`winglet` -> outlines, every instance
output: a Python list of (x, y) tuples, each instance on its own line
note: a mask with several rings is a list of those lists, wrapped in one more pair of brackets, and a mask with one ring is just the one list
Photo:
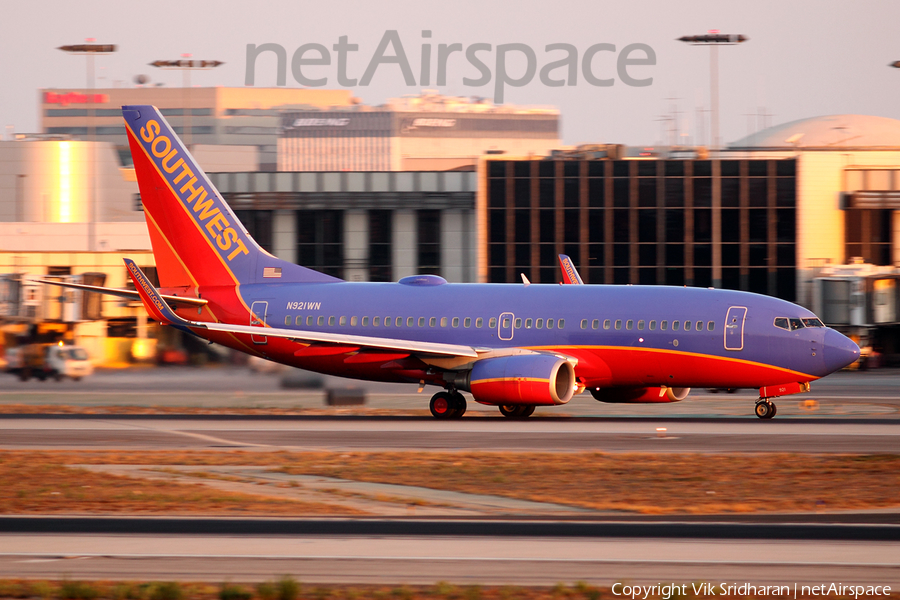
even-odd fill
[(132, 259), (124, 258), (125, 265), (139, 295), (150, 317), (162, 323), (184, 328), (190, 323), (173, 312), (158, 291)]
[(570, 257), (564, 254), (558, 255), (564, 281), (563, 284), (583, 285), (584, 283), (573, 263)]

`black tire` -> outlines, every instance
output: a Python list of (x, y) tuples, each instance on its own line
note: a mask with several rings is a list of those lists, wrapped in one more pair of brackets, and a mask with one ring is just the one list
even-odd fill
[(448, 392), (437, 392), (432, 398), (430, 402), (430, 411), (435, 418), (442, 419), (446, 419), (453, 418), (457, 411), (455, 408), (455, 403), (453, 398)]
[(536, 406), (534, 405), (529, 405), (525, 407), (520, 416), (524, 418), (525, 417), (529, 417), (534, 413)]
[(771, 418), (772, 414), (772, 409), (773, 405), (766, 401), (761, 402), (757, 402), (755, 406), (755, 415), (761, 419), (767, 419)]
[(24, 369), (19, 372), (18, 376), (21, 381), (27, 381), (30, 377), (32, 372), (28, 369)]
[(767, 417), (771, 419), (775, 417), (777, 413), (777, 407), (774, 403), (770, 403), (771, 407), (771, 412), (770, 416)]
[(454, 404), (454, 408), (455, 412), (452, 418), (461, 418), (465, 413), (467, 409), (467, 404), (466, 400), (464, 396), (458, 392), (454, 392), (456, 393), (451, 394)]
[(502, 415), (509, 418), (517, 418), (522, 416), (522, 412), (525, 407), (522, 405), (499, 405), (498, 407)]

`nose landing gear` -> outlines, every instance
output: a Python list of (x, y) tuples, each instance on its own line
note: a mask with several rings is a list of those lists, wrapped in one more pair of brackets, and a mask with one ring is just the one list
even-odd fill
[(756, 416), (762, 419), (771, 419), (777, 414), (777, 406), (767, 398), (758, 400), (755, 406), (755, 412)]

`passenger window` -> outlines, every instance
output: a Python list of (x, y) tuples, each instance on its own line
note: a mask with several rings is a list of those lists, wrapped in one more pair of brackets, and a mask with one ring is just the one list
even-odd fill
[(587, 327), (587, 319), (582, 319), (581, 322), (581, 329), (586, 329)]
[(542, 329), (543, 327), (543, 320), (542, 318), (538, 318), (536, 321), (536, 328), (538, 329)]
[(374, 327), (378, 327), (380, 324), (381, 318), (377, 316), (373, 318), (373, 325)]
[(633, 329), (633, 324), (634, 324), (633, 320), (630, 320), (630, 319), (626, 321), (626, 330), (630, 330)]
[(369, 318), (368, 316), (364, 316), (362, 319), (361, 325), (364, 327), (368, 326), (369, 322)]
[(313, 325), (314, 317), (310, 315), (311, 316), (308, 316), (306, 320), (306, 324), (307, 326), (311, 326)]
[(692, 325), (691, 321), (687, 320), (684, 323), (684, 330), (686, 331), (690, 331), (691, 329), (691, 325)]
[(603, 323), (603, 328), (606, 330), (610, 329), (611, 323), (612, 322), (608, 319), (605, 319)]
[(496, 328), (497, 324), (497, 318), (490, 318), (489, 321), (489, 328), (492, 329)]
[(429, 320), (429, 326), (431, 327), (435, 327), (436, 325), (436, 317), (431, 317)]
[(663, 320), (660, 324), (660, 328), (662, 331), (666, 331), (668, 328), (668, 322), (667, 320)]
[(695, 330), (698, 331), (702, 331), (703, 329), (703, 322), (701, 321), (697, 321), (696, 323)]
[(385, 317), (384, 320), (384, 326), (387, 327), (391, 326), (392, 320), (392, 318), (390, 317)]
[(403, 318), (401, 317), (396, 317), (395, 320), (395, 326), (397, 327), (401, 327), (403, 324)]
[(446, 317), (442, 317), (440, 320), (440, 326), (442, 327), (446, 327), (448, 322), (448, 318)]
[(596, 329), (595, 330), (599, 328), (599, 319), (594, 319), (592, 322), (592, 329)]
[(317, 319), (317, 324), (318, 326), (322, 326), (325, 324), (325, 320), (324, 316), (319, 316)]
[(347, 324), (347, 320), (346, 316), (341, 316), (339, 320), (339, 324), (342, 326), (344, 326)]
[(333, 316), (329, 316), (328, 321), (328, 325), (330, 326), (334, 326), (335, 324), (335, 317)]
[(303, 324), (303, 317), (301, 316), (297, 316), (295, 320), (295, 325), (299, 326)]
[(552, 329), (554, 325), (554, 319), (551, 318), (546, 320), (546, 325), (547, 329)]
[(525, 328), (527, 329), (531, 329), (533, 325), (533, 319), (531, 318), (527, 318), (525, 321)]
[(464, 320), (464, 328), (470, 328), (471, 326), (471, 319), (470, 317), (466, 317)]
[(516, 329), (520, 329), (522, 325), (522, 319), (520, 318), (516, 318), (515, 321), (515, 327)]
[(419, 317), (418, 320), (418, 327), (424, 327), (425, 325), (425, 318), (423, 317)]
[(356, 316), (352, 316), (350, 320), (350, 325), (354, 327), (357, 326), (358, 319)]
[(483, 318), (479, 317), (477, 318), (476, 319), (475, 324), (476, 328), (482, 328), (483, 324)]
[(452, 320), (451, 324), (453, 328), (458, 328), (459, 324), (459, 319), (458, 317), (454, 317)]
[(509, 328), (511, 322), (509, 317), (504, 317), (502, 323), (503, 328)]
[(715, 326), (715, 322), (713, 321), (708, 321), (707, 324), (707, 330), (710, 331), (714, 331)]
[(678, 331), (680, 326), (680, 322), (676, 320), (672, 322), (672, 330), (674, 331)]
[(618, 319), (620, 320), (616, 320), (615, 325), (615, 329), (617, 330), (621, 330), (622, 326), (622, 320)]
[(656, 329), (656, 324), (657, 324), (655, 320), (651, 320), (649, 323), (649, 330), (653, 331), (654, 330)]
[(645, 321), (643, 320), (639, 320), (637, 325), (638, 329), (639, 330), (643, 330), (645, 325)]
[[(291, 324), (292, 319), (290, 315), (287, 315), (285, 318), (285, 325), (287, 326)], [(299, 320), (299, 317), (298, 318)]]
[(801, 319), (797, 318), (792, 318), (788, 321), (790, 321), (790, 326), (792, 331), (804, 328), (804, 325)]
[(557, 328), (559, 329), (563, 329), (565, 325), (565, 320), (563, 319), (558, 319), (557, 322)]
[(413, 327), (414, 325), (414, 318), (412, 317), (408, 317), (407, 320), (407, 327)]

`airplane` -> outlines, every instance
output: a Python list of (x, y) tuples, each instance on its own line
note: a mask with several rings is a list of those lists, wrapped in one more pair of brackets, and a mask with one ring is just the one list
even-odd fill
[(440, 388), (428, 405), (434, 418), (460, 418), (467, 410), (466, 391), (480, 404), (497, 406), (504, 417), (529, 417), (537, 406), (560, 406), (587, 389), (596, 400), (613, 403), (663, 403), (683, 400), (693, 388), (759, 388), (754, 414), (766, 420), (778, 412), (772, 398), (810, 390), (808, 384), (859, 359), (859, 347), (799, 305), (755, 293), (707, 288), (627, 285), (584, 285), (570, 261), (560, 261), (568, 285), (531, 284), (523, 275), (523, 284), (454, 284), (430, 273), (405, 277), (394, 283), (348, 282), (274, 257), (255, 242), (155, 106), (122, 106), (122, 110), (158, 272), (159, 288), (128, 258), (125, 263), (136, 289), (89, 288), (93, 291), (140, 299), (152, 318), (192, 335), (253, 355), (302, 369), (361, 380), (409, 383)]

